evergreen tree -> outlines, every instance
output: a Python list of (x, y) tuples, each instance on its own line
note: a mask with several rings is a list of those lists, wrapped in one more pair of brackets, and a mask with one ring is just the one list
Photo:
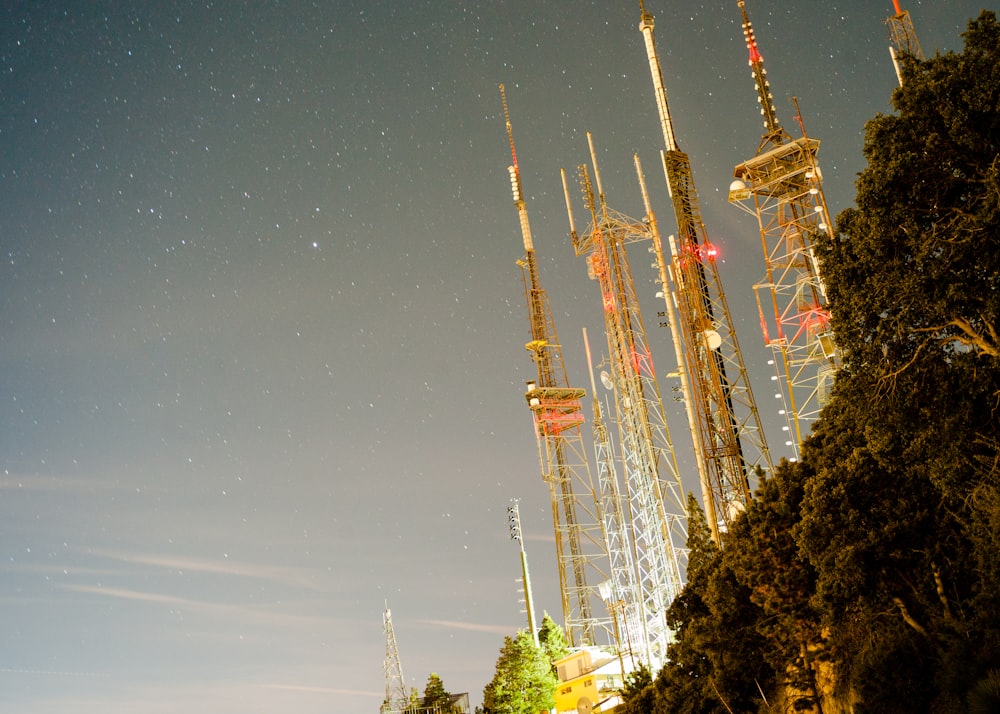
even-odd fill
[[(712, 610), (708, 601), (708, 591), (721, 563), (720, 551), (714, 542), (703, 512), (694, 496), (689, 494), (687, 507), (688, 515), (688, 542), (689, 554), (686, 586), (669, 608), (667, 618), (674, 638), (668, 649), (668, 661), (659, 674), (656, 688), (651, 682), (644, 697), (664, 700), (661, 704), (671, 711), (684, 712), (688, 714), (707, 714), (726, 711), (711, 686), (712, 666), (709, 653), (712, 646), (708, 640), (715, 634)], [(646, 709), (631, 710), (638, 714)]]
[(570, 651), (564, 630), (545, 612), (543, 616), (543, 621), (538, 633), (540, 646), (553, 666), (555, 662), (569, 655)]
[(899, 369), (922, 350), (954, 353), (964, 348), (998, 357), (1000, 306), (1000, 251), (996, 250), (1000, 223), (1000, 117), (995, 90), (1000, 82), (1000, 53), (996, 15), (985, 12), (969, 25), (962, 54), (949, 53), (924, 62), (906, 61), (903, 86), (894, 92), (895, 115), (879, 115), (867, 124), (864, 152), (869, 164), (857, 182), (857, 208), (845, 211), (837, 218), (841, 240), (827, 240), (822, 268), (833, 312), (833, 322), (839, 344), (847, 352), (852, 368), (889, 362)]
[(971, 689), (1000, 661), (1000, 569), (997, 556), (1000, 496), (998, 395), (1000, 391), (1000, 134), (1000, 29), (994, 13), (984, 12), (968, 26), (963, 53), (905, 62), (903, 86), (893, 94), (897, 115), (876, 117), (867, 125), (865, 152), (869, 164), (858, 180), (857, 207), (838, 216), (838, 238), (820, 236), (819, 250), (835, 331), (846, 360), (829, 404), (802, 452), (811, 474), (805, 485), (795, 538), (816, 574), (816, 604), (828, 629), (840, 687), (857, 700), (855, 712), (963, 712)]
[(755, 711), (761, 698), (761, 688), (767, 688), (774, 679), (774, 674), (764, 655), (765, 640), (758, 632), (759, 608), (752, 603), (750, 590), (739, 581), (732, 562), (726, 559), (713, 541), (703, 512), (693, 495), (688, 497), (688, 544), (690, 551), (686, 587), (668, 609), (668, 622), (676, 638), (668, 649), (668, 660), (652, 686), (653, 692), (643, 692), (644, 699), (653, 698), (657, 711), (685, 714), (716, 714)]
[(498, 659), (494, 678), (485, 688), (483, 694), (483, 707), (486, 714), (537, 714), (554, 706), (554, 696), (557, 680), (549, 660), (541, 648), (535, 646), (532, 636), (526, 631), (521, 631), (514, 637), (506, 637)]
[(415, 687), (411, 687), (407, 705), (404, 711), (404, 714), (420, 714), (421, 706), (421, 700), (418, 689)]
[(816, 572), (802, 554), (793, 536), (793, 531), (799, 520), (805, 484), (812, 473), (806, 464), (783, 461), (770, 478), (763, 480), (744, 516), (736, 521), (726, 537), (724, 555), (739, 582), (747, 588), (751, 602), (758, 608), (755, 631), (765, 639), (764, 658), (775, 674), (774, 682), (757, 680), (773, 701), (788, 701), (796, 712), (822, 711), (821, 700), (823, 693), (818, 682), (819, 661), (826, 653), (820, 613), (813, 606), (811, 599), (815, 591)]
[(451, 694), (447, 692), (439, 675), (435, 673), (431, 673), (428, 678), (421, 703), (424, 710), (430, 714), (451, 714), (454, 710), (451, 699)]

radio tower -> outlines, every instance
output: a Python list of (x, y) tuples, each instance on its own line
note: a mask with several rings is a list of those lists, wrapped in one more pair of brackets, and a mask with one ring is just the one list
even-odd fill
[(886, 21), (890, 35), (890, 45), (889, 50), (898, 81), (901, 87), (903, 82), (899, 64), (899, 56), (903, 53), (923, 61), (924, 55), (917, 38), (914, 26), (908, 11), (901, 10), (899, 0), (893, 0), (895, 15), (889, 17)]
[(600, 602), (596, 583), (608, 578), (601, 564), (608, 562), (598, 503), (586, 456), (581, 429), (584, 419), (581, 402), (586, 390), (569, 386), (547, 294), (541, 286), (520, 176), (504, 87), (499, 84), (513, 165), (508, 168), (513, 196), (520, 223), (525, 255), (517, 264), (522, 268), (532, 339), (525, 345), (537, 367), (537, 380), (528, 382), (525, 396), (533, 416), (543, 479), (549, 486), (552, 508), (564, 623), (568, 643), (572, 646), (595, 645), (597, 631), (603, 630), (607, 639), (612, 637), (610, 617), (597, 618), (593, 605)]
[(390, 609), (386, 606), (383, 617), (383, 627), (386, 638), (386, 653), (384, 665), (386, 684), (386, 690), (385, 699), (380, 710), (381, 714), (402, 714), (410, 703), (404, 680), (399, 653), (394, 633)]
[[(805, 136), (793, 140), (779, 122), (761, 56), (743, 0), (738, 0), (752, 73), (765, 129), (755, 157), (735, 167), (735, 180), (730, 188), (729, 199), (757, 217), (767, 273), (763, 281), (754, 286), (765, 341), (772, 349), (777, 380), (784, 386), (778, 396), (784, 399), (785, 432), (790, 432), (785, 442), (796, 458), (809, 422), (816, 419), (828, 393), (840, 359), (831, 328), (825, 292), (814, 253), (813, 238), (821, 232), (833, 235), (817, 159), (819, 140)], [(773, 316), (771, 323), (764, 313), (769, 311)]]
[[(678, 324), (672, 326), (681, 362), (679, 366), (708, 521), (715, 541), (720, 544), (720, 534), (746, 506), (751, 497), (750, 478), (759, 469), (771, 470), (770, 456), (716, 263), (718, 249), (709, 242), (703, 222), (689, 157), (678, 147), (653, 35), (654, 21), (640, 0), (641, 18), (639, 27), (644, 39), (665, 146), (662, 159), (678, 230), (677, 240), (670, 239), (671, 258), (670, 266)], [(661, 278), (667, 272), (659, 239), (653, 243)], [(671, 311), (671, 295), (665, 283), (663, 297)]]
[[(605, 420), (603, 407), (596, 388), (589, 342), (585, 327), (583, 333), (593, 400), (592, 431), (595, 449), (601, 498), (603, 523), (609, 558), (610, 578), (599, 585), (601, 595), (613, 617), (615, 638), (623, 672), (633, 671), (637, 656), (647, 656), (645, 627), (641, 612), (641, 600), (628, 523), (623, 506), (624, 502), (619, 487), (613, 446)], [(602, 383), (613, 386), (610, 374), (601, 372)], [(625, 668), (626, 656), (629, 667)]]
[[(600, 285), (611, 373), (607, 378), (612, 388), (622, 454), (629, 533), (639, 602), (635, 605), (643, 632), (637, 654), (656, 672), (665, 661), (670, 635), (666, 622), (666, 609), (681, 590), (681, 551), (686, 541), (686, 514), (681, 481), (665, 417), (625, 246), (653, 237), (647, 225), (611, 210), (606, 204), (592, 139), (587, 133), (597, 190), (596, 197), (586, 164), (578, 167), (585, 204), (591, 221), (583, 236), (576, 232), (565, 171), (562, 178), (573, 245), (577, 255), (587, 255), (588, 272)], [(625, 581), (611, 597), (629, 597)]]

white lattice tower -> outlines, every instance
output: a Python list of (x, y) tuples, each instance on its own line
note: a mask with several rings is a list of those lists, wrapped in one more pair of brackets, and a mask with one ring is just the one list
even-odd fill
[(386, 606), (383, 617), (383, 627), (386, 639), (386, 652), (384, 666), (386, 685), (385, 699), (380, 710), (382, 714), (401, 714), (409, 704), (409, 699), (404, 680), (399, 653), (393, 628), (390, 609)]
[[(645, 225), (607, 207), (601, 188), (596, 199), (586, 165), (579, 168), (585, 203), (590, 214), (590, 224), (582, 236), (576, 233), (565, 175), (563, 181), (575, 253), (586, 256), (589, 275), (599, 283), (605, 326), (623, 471), (629, 535), (634, 556), (635, 580), (638, 586), (645, 652), (638, 654), (655, 671), (665, 660), (670, 633), (666, 623), (666, 609), (680, 591), (686, 533), (686, 517), (682, 486), (629, 263), (625, 246), (651, 237)], [(596, 179), (600, 183), (592, 141), (588, 133)]]
[[(597, 392), (586, 329), (583, 334), (589, 368), (593, 406), (592, 434), (594, 442), (604, 529), (609, 557), (610, 577), (601, 586), (601, 595), (615, 620), (615, 638), (619, 655), (629, 663), (629, 672), (633, 669), (638, 657), (646, 657), (644, 626), (641, 614), (642, 602), (637, 580), (628, 520), (624, 508), (624, 499), (619, 487), (613, 444), (607, 427), (602, 404)], [(602, 371), (602, 381), (609, 387), (613, 386), (610, 375)]]

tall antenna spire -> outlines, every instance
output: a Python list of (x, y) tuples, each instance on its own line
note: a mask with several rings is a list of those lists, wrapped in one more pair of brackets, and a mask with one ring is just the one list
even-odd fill
[[(512, 159), (512, 165), (508, 169), (514, 201), (518, 211), (524, 247), (529, 254), (533, 254), (534, 250), (525, 202), (524, 202), (519, 169), (504, 85), (500, 82), (499, 87), (501, 95), (506, 128)], [(537, 270), (531, 275), (533, 286), (538, 283)], [(533, 257), (530, 262), (534, 263)]]
[[(662, 156), (664, 171), (677, 225), (677, 240), (671, 244), (670, 274), (674, 285), (687, 379), (685, 398), (694, 406), (698, 429), (692, 433), (696, 452), (704, 456), (698, 463), (702, 491), (713, 495), (705, 505), (715, 541), (721, 543), (720, 533), (748, 504), (750, 497), (750, 479), (758, 467), (769, 470), (771, 466), (769, 453), (716, 262), (718, 249), (709, 242), (703, 221), (689, 157), (678, 148), (653, 35), (654, 21), (640, 0), (641, 18), (639, 27), (644, 39), (665, 146)], [(658, 253), (656, 266), (661, 274), (666, 272), (663, 255)], [(674, 299), (665, 289), (664, 300)]]
[(673, 124), (668, 105), (667, 97), (653, 35), (654, 25), (654, 18), (646, 12), (643, 0), (640, 0), (641, 19), (639, 26), (644, 38), (650, 70), (654, 86), (654, 96), (660, 120), (666, 151), (676, 151), (678, 147), (674, 134)]
[(748, 63), (752, 71), (765, 132), (758, 150), (759, 154), (768, 143), (781, 144), (789, 138), (787, 132), (781, 127), (768, 80), (763, 58), (759, 50), (753, 28), (746, 9), (744, 0), (738, 0), (738, 4), (741, 11), (743, 32), (749, 55)]
[(597, 633), (603, 632), (607, 641), (612, 638), (612, 619), (595, 613), (601, 608), (597, 583), (605, 579), (607, 552), (602, 527), (599, 497), (592, 481), (581, 429), (583, 423), (582, 400), (586, 393), (584, 389), (570, 388), (547, 294), (541, 285), (519, 170), (504, 85), (499, 84), (512, 160), (508, 170), (513, 198), (519, 219), (525, 255), (518, 263), (522, 271), (532, 339), (525, 346), (537, 368), (537, 378), (528, 382), (525, 397), (533, 417), (542, 476), (550, 492), (565, 632), (570, 645), (597, 644)]

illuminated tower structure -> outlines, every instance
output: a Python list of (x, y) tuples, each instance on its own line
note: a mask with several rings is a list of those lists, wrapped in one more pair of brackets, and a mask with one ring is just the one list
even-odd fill
[(537, 368), (537, 379), (528, 382), (525, 396), (533, 416), (543, 480), (547, 483), (550, 491), (565, 633), (570, 646), (598, 644), (597, 635), (602, 632), (606, 641), (611, 639), (611, 618), (594, 612), (601, 607), (597, 583), (607, 579), (607, 555), (598, 502), (587, 459), (581, 427), (584, 421), (581, 404), (586, 390), (569, 386), (562, 355), (546, 291), (541, 286), (503, 84), (500, 89), (513, 164), (508, 168), (513, 196), (520, 223), (525, 255), (518, 263), (522, 270), (532, 338), (525, 346)]
[[(599, 585), (600, 594), (613, 617), (616, 646), (625, 673), (635, 670), (636, 658), (646, 656), (646, 639), (641, 612), (641, 599), (635, 566), (633, 549), (621, 491), (619, 487), (613, 443), (606, 422), (603, 408), (596, 386), (588, 336), (585, 328), (583, 335), (588, 364), (593, 402), (592, 434), (594, 442), (601, 498), (603, 524), (609, 558), (610, 577)], [(602, 371), (600, 380), (609, 388), (614, 386), (610, 374)]]
[[(580, 184), (591, 221), (582, 235), (576, 232), (565, 170), (562, 175), (572, 242), (577, 255), (586, 255), (588, 274), (599, 283), (611, 371), (608, 376), (613, 394), (624, 478), (629, 535), (638, 601), (636, 605), (642, 633), (637, 654), (655, 672), (665, 661), (670, 635), (666, 622), (666, 609), (681, 590), (681, 571), (686, 541), (686, 515), (683, 489), (663, 409), (662, 400), (640, 310), (626, 248), (633, 243), (652, 239), (647, 225), (610, 209), (605, 200), (591, 134), (587, 134), (597, 191), (596, 196), (586, 164), (579, 167)], [(621, 589), (612, 597), (628, 597), (627, 590)]]
[(808, 423), (818, 418), (841, 360), (831, 328), (825, 293), (813, 247), (813, 238), (822, 232), (832, 236), (832, 226), (822, 188), (822, 176), (817, 160), (819, 141), (809, 136), (792, 139), (779, 122), (763, 62), (743, 0), (738, 0), (749, 59), (765, 129), (755, 157), (736, 166), (728, 199), (757, 217), (765, 263), (766, 277), (754, 287), (765, 342), (771, 347), (784, 415), (787, 446), (797, 458), (799, 446), (808, 433)]
[[(718, 544), (721, 533), (746, 507), (751, 497), (750, 479), (758, 469), (771, 470), (770, 455), (716, 262), (718, 250), (708, 239), (701, 212), (689, 157), (678, 146), (653, 34), (654, 21), (640, 0), (641, 18), (639, 28), (644, 40), (665, 147), (661, 155), (678, 231), (676, 239), (669, 238), (671, 257), (669, 270), (673, 286), (673, 296), (664, 284), (664, 298), (670, 311), (676, 306), (675, 341), (679, 339), (680, 371), (708, 523)], [(667, 271), (659, 239), (652, 244), (661, 276)]]
[(912, 20), (908, 11), (902, 10), (898, 0), (893, 0), (895, 15), (889, 17), (886, 21), (890, 36), (890, 53), (898, 82), (902, 87), (902, 77), (899, 64), (899, 55), (904, 54), (912, 56), (923, 61), (924, 55), (919, 43)]
[(404, 680), (399, 653), (393, 628), (390, 609), (386, 606), (383, 616), (383, 627), (386, 639), (386, 652), (384, 666), (386, 685), (385, 699), (380, 710), (381, 714), (402, 714), (407, 708), (410, 703)]

